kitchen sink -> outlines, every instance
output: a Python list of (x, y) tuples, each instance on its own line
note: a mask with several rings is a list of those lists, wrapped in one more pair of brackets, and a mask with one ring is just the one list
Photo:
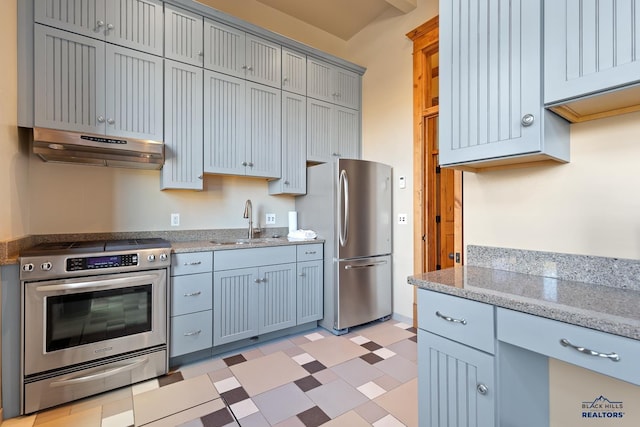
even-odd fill
[(211, 244), (222, 245), (237, 245), (269, 243), (281, 242), (284, 239), (276, 237), (262, 237), (260, 238), (252, 238), (222, 239), (211, 240)]

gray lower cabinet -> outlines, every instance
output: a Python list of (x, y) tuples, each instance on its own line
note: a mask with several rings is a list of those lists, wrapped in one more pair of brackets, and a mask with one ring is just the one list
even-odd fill
[(254, 248), (238, 250), (218, 251), (214, 252), (214, 262), (215, 268), (213, 280), (214, 318), (214, 345), (220, 345), (264, 334), (296, 325), (296, 246), (278, 246), (265, 248)]
[(314, 99), (309, 97), (307, 101), (307, 160), (311, 162), (329, 162), (336, 158), (360, 158), (360, 111)]
[(103, 135), (163, 141), (163, 60), (159, 57), (35, 23), (34, 36), (35, 66), (35, 91), (38, 95), (38, 101), (35, 105), (34, 118), (35, 126), (63, 130), (86, 132)]
[(165, 162), (161, 171), (161, 189), (186, 189), (203, 190), (203, 72), (202, 68), (170, 60), (165, 60), (165, 114), (164, 118), (165, 136)]
[(204, 85), (204, 171), (209, 173), (252, 176), (271, 178), (279, 178), (281, 173), (281, 90), (215, 72), (205, 70)]
[(269, 182), (269, 195), (284, 194), (302, 195), (306, 193), (306, 98), (301, 95), (282, 91), (282, 141), (281, 178)]
[(322, 319), (323, 315), (323, 287), (324, 283), (323, 256), (323, 244), (310, 244), (297, 246), (297, 317), (297, 324), (301, 324)]
[(212, 278), (213, 258), (211, 252), (196, 252), (196, 253), (172, 254), (171, 283), (171, 295), (169, 356), (174, 357), (210, 348), (213, 344), (213, 319)]
[(419, 323), (418, 340), (419, 423), (421, 427), (435, 427), (496, 426), (496, 395), (495, 356), (494, 307), (489, 305), (420, 289), (418, 289), (418, 319)]
[(471, 2), (464, 0), (440, 0), (440, 58), (439, 161), (441, 165), (471, 170), (489, 167), (546, 160), (565, 162), (569, 161), (569, 124), (544, 108), (542, 96), (542, 25), (543, 0), (515, 0), (507, 3), (482, 0)]

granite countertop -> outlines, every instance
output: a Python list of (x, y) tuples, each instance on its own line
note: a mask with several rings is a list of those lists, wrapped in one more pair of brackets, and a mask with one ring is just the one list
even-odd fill
[(408, 277), (408, 283), (417, 287), (460, 297), (568, 323), (634, 339), (640, 340), (640, 291), (528, 274), (475, 266), (462, 266)]
[(222, 239), (189, 241), (171, 242), (173, 253), (198, 252), (207, 251), (226, 250), (243, 249), (261, 247), (267, 247), (303, 244), (322, 243), (325, 241), (320, 239), (306, 240), (291, 240), (285, 237), (279, 237), (277, 238), (262, 238), (247, 240), (249, 239)]

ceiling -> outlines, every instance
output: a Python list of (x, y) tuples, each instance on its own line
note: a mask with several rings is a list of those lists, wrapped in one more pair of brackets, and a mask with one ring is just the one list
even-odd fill
[(398, 13), (407, 13), (416, 8), (416, 0), (256, 0), (259, 2), (325, 31), (346, 41), (373, 21), (384, 12), (392, 10)]

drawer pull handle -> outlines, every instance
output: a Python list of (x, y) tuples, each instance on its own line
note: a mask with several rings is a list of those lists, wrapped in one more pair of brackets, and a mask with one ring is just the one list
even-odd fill
[(437, 316), (449, 322), (455, 323), (459, 323), (466, 326), (467, 322), (465, 319), (458, 319), (447, 316), (442, 314), (438, 311), (435, 312), (436, 316)]
[(620, 356), (616, 353), (602, 353), (582, 347), (574, 345), (566, 339), (560, 339), (560, 344), (565, 347), (570, 347), (580, 352), (588, 355), (606, 358), (610, 359), (612, 361), (616, 362), (620, 361)]
[(198, 292), (186, 293), (185, 292), (184, 297), (190, 297), (199, 296), (201, 293), (201, 291), (196, 291)]
[(305, 255), (311, 255), (316, 254), (316, 251), (305, 251)]
[(192, 262), (184, 263), (185, 266), (193, 266), (202, 264), (202, 262), (200, 261), (194, 261), (196, 262)]
[(184, 333), (184, 336), (194, 336), (198, 335), (202, 332), (201, 330), (197, 330), (197, 331), (188, 332)]

